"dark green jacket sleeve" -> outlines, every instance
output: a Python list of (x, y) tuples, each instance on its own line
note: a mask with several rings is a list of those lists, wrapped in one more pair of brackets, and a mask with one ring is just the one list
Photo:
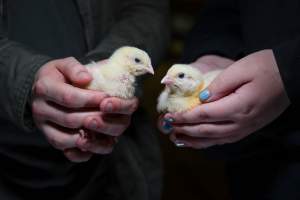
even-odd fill
[(114, 50), (122, 46), (128, 45), (140, 48), (148, 52), (154, 64), (157, 64), (159, 60), (162, 56), (166, 48), (169, 41), (169, 24), (168, 20), (169, 10), (169, 4), (167, 0), (130, 0), (126, 1), (118, 1), (119, 4), (114, 23), (106, 33), (103, 40), (98, 44), (96, 48), (87, 54), (87, 59), (96, 60), (107, 58), (112, 54)]
[(188, 36), (185, 47), (183, 58), (183, 62), (189, 63), (194, 61), (201, 56), (209, 54), (213, 54), (223, 56), (232, 59), (236, 60), (242, 56), (243, 49), (243, 45), (241, 37), (239, 16), (238, 7), (235, 0), (209, 0), (206, 4), (203, 9), (199, 14), (198, 21), (195, 26), (191, 32)]
[(31, 117), (26, 117), (24, 116), (29, 115), (30, 109), (26, 108), (27, 104), (28, 96), (29, 96), (36, 71), (45, 63), (50, 59), (45, 56), (36, 53), (17, 43), (8, 40), (4, 37), (0, 37), (0, 105), (0, 117), (4, 119), (8, 120), (12, 122), (17, 126), (26, 131), (30, 131), (32, 127), (32, 122)]

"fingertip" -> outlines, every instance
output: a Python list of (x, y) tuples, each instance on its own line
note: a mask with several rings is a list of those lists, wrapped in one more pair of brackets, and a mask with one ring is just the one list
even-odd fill
[(114, 108), (113, 103), (113, 101), (111, 100), (105, 99), (107, 100), (103, 100), (100, 105), (100, 109), (102, 112), (109, 113), (113, 112), (113, 106)]
[(200, 92), (199, 97), (199, 98), (201, 102), (205, 102), (209, 100), (211, 96), (211, 92), (208, 88)]
[(76, 74), (76, 75), (79, 80), (91, 80), (92, 78), (92, 76), (86, 71), (81, 71)]
[(84, 152), (79, 149), (73, 148), (71, 149), (65, 149), (64, 152), (63, 152), (67, 159), (68, 159), (72, 162), (78, 163), (82, 162), (86, 162), (91, 159), (91, 158), (93, 154), (89, 152)]
[(86, 85), (92, 81), (92, 77), (88, 72), (84, 71), (81, 71), (79, 72), (75, 75), (74, 80), (73, 80), (75, 84), (80, 85)]
[(169, 118), (173, 118), (173, 115), (170, 113), (165, 113), (167, 114), (163, 115), (164, 120), (165, 119)]
[(168, 119), (164, 119), (166, 118), (162, 119), (160, 126), (160, 129), (162, 132), (163, 133), (166, 135), (168, 135), (172, 133), (174, 128), (173, 129), (173, 125), (172, 122)]

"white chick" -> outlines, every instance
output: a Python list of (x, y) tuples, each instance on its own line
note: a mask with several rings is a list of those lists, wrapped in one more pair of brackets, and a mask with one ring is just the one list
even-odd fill
[(154, 72), (149, 55), (144, 51), (134, 47), (125, 46), (120, 48), (116, 50), (108, 60), (104, 63), (93, 63), (86, 65), (87, 68), (93, 78), (90, 84), (86, 87), (87, 89), (98, 90), (102, 91), (108, 94), (108, 95), (122, 98), (127, 99), (133, 98), (135, 91), (135, 85), (136, 77), (147, 73), (154, 74)]
[(157, 108), (158, 112), (182, 112), (193, 108), (202, 103), (199, 99), (199, 93), (208, 86), (221, 71), (222, 70), (217, 70), (213, 71), (203, 74), (197, 69), (189, 65), (181, 64), (175, 64), (169, 69), (167, 73), (162, 80), (161, 83), (166, 85), (165, 88), (160, 95), (158, 99), (158, 103)]

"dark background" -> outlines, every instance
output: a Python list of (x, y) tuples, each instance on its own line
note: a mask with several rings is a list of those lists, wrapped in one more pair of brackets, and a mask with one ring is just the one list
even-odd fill
[[(174, 146), (174, 144), (169, 141), (168, 137), (161, 134), (158, 135), (161, 143), (162, 154), (164, 162), (164, 179), (163, 200), (200, 200), (225, 200), (229, 199), (229, 194), (226, 182), (227, 182), (224, 170), (224, 164), (222, 161), (212, 160), (208, 160), (201, 151), (197, 150), (183, 148), (181, 149)], [(161, 79), (171, 65), (179, 61), (184, 45), (184, 41), (188, 32), (191, 30), (196, 20), (197, 15), (205, 3), (203, 0), (171, 0), (171, 24), (172, 38), (169, 50), (162, 64), (158, 68), (157, 66), (155, 77), (147, 79), (144, 86), (145, 96), (156, 97), (154, 98), (143, 98), (142, 103), (145, 108), (150, 114), (153, 124), (156, 124), (156, 120), (158, 116), (156, 109), (156, 98), (163, 87), (160, 83)]]

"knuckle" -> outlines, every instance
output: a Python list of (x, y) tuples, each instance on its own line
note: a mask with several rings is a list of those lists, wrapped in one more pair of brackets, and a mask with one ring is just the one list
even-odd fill
[(71, 57), (73, 56), (62, 59), (63, 62), (65, 62), (65, 64), (68, 64), (76, 61), (75, 57)]
[(82, 67), (78, 61), (73, 57), (69, 57), (68, 59), (67, 57), (66, 63), (66, 67), (69, 68), (70, 72), (71, 73), (75, 72), (82, 68)]
[(188, 121), (188, 118), (187, 114), (183, 113), (179, 113), (175, 115), (176, 121), (179, 122), (177, 121), (181, 122), (185, 122)]
[(68, 114), (64, 116), (63, 122), (66, 127), (71, 128), (76, 128), (78, 127), (78, 123), (76, 119), (76, 117), (71, 114)]
[(38, 101), (34, 101), (32, 104), (32, 109), (31, 107), (32, 111), (32, 114), (36, 117), (44, 117), (45, 115), (45, 113), (41, 107), (40, 103)]
[(210, 115), (208, 113), (205, 109), (203, 109), (198, 112), (198, 116), (196, 117), (203, 119), (204, 120), (206, 120), (210, 119)]
[(242, 109), (240, 113), (241, 116), (244, 117), (249, 116), (252, 112), (255, 105), (250, 104), (246, 104), (246, 105), (242, 107)]
[(45, 82), (42, 80), (38, 80), (35, 84), (34, 89), (34, 93), (39, 96), (43, 96), (46, 95), (47, 91), (47, 88)]
[(67, 105), (71, 104), (74, 100), (75, 99), (75, 95), (74, 95), (70, 92), (65, 92), (62, 97), (62, 103), (66, 105)]
[(204, 127), (199, 127), (198, 130), (198, 134), (199, 132), (202, 136), (207, 137), (212, 136), (213, 132), (207, 127), (203, 126)]

